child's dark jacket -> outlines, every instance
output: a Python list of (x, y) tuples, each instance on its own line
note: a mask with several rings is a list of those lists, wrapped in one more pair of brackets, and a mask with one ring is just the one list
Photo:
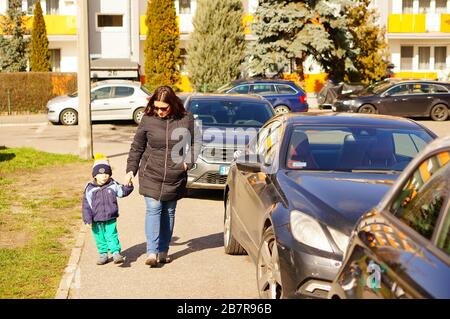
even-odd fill
[(119, 215), (117, 197), (124, 197), (129, 195), (134, 189), (133, 185), (129, 186), (120, 184), (111, 178), (107, 184), (100, 186), (93, 182), (89, 182), (86, 187), (83, 195), (82, 208), (82, 216), (84, 224), (92, 224), (92, 222), (108, 221), (117, 218)]

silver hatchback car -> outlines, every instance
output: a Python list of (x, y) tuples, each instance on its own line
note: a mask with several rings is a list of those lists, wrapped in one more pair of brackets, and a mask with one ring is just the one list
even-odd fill
[[(93, 83), (91, 86), (91, 118), (93, 121), (112, 120), (134, 120), (135, 123), (139, 124), (141, 120), (150, 95), (146, 88), (142, 86), (140, 82), (123, 80), (107, 80)], [(75, 125), (78, 121), (78, 97), (77, 92), (68, 95), (56, 97), (52, 99), (47, 103), (48, 114), (47, 119), (53, 123), (60, 123), (64, 125)]]

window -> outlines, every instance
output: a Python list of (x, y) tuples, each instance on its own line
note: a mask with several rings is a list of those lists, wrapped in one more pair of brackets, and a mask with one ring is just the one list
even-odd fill
[(388, 91), (388, 95), (405, 95), (410, 94), (410, 85), (406, 84), (402, 84), (400, 85), (394, 86), (393, 88)]
[(401, 63), (400, 68), (403, 70), (412, 70), (413, 66), (413, 46), (402, 46), (401, 49)]
[(240, 85), (242, 86), (238, 86), (229, 91), (229, 93), (243, 94), (247, 94), (249, 91), (249, 86), (247, 85)]
[(278, 93), (283, 94), (295, 94), (297, 93), (294, 89), (287, 85), (277, 85), (276, 88), (277, 86)]
[(449, 93), (449, 92), (445, 87), (438, 85), (431, 85), (431, 92), (434, 93)]
[(412, 14), (413, 12), (413, 0), (403, 0), (402, 3), (402, 13), (405, 14)]
[(26, 13), (29, 15), (33, 15), (34, 13), (34, 4), (35, 0), (27, 0), (27, 8)]
[(117, 86), (119, 87), (115, 87), (114, 94), (114, 98), (121, 98), (133, 95), (134, 91), (134, 88), (129, 87), (125, 87)]
[(413, 84), (412, 87), (412, 93), (415, 94), (426, 94), (431, 93), (431, 86), (428, 84)]
[(97, 26), (100, 27), (122, 27), (123, 25), (123, 15), (114, 15), (98, 14), (97, 19)]
[(186, 49), (185, 48), (181, 48), (180, 51), (180, 57), (181, 61), (180, 68), (181, 73), (187, 73), (187, 62), (188, 54)]
[(396, 217), (427, 239), (431, 239), (435, 226), (448, 194), (447, 182), (450, 175), (450, 165), (447, 165), (450, 158), (450, 152), (443, 152), (424, 161), (411, 176), (398, 196), (392, 204), (391, 211)]
[(265, 128), (265, 130), (258, 134), (258, 138), (257, 153), (263, 156), (264, 164), (267, 165), (271, 165), (275, 164), (277, 151), (281, 140), (282, 127), (280, 122), (275, 122), (269, 126)]
[(102, 87), (104, 88), (100, 88), (94, 91), (93, 90), (92, 97), (95, 99), (105, 99), (110, 98), (111, 88), (112, 87)]
[(431, 0), (419, 0), (419, 14), (425, 14), (430, 13), (430, 10)]
[(413, 158), (418, 154), (421, 149), (425, 148), (427, 143), (417, 135), (413, 134), (401, 133), (394, 133), (393, 138), (395, 150), (395, 155), (403, 157), (407, 160), (411, 160)]
[(445, 70), (446, 68), (447, 48), (447, 47), (443, 46), (445, 47), (436, 47), (434, 48), (435, 56), (435, 62), (434, 69), (437, 70)]
[(46, 0), (46, 14), (49, 15), (55, 15), (59, 14), (59, 0)]
[(446, 13), (447, 11), (447, 0), (436, 0), (436, 13), (440, 14), (442, 13)]
[(59, 49), (50, 49), (50, 59), (52, 70), (52, 72), (59, 72), (61, 71), (60, 67), (61, 57), (61, 50)]
[(419, 69), (422, 70), (426, 70), (430, 68), (430, 47), (419, 47)]
[(254, 84), (256, 85), (252, 85), (252, 92), (256, 94), (261, 94), (266, 93), (273, 94), (275, 93), (275, 89), (274, 85), (262, 84)]
[(191, 14), (191, 1), (189, 0), (179, 0), (179, 13), (182, 14)]

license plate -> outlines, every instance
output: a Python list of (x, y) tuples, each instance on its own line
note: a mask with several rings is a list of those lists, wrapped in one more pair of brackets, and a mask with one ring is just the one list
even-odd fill
[(219, 174), (222, 175), (228, 175), (230, 167), (228, 166), (220, 166), (219, 170)]
[(332, 111), (335, 112), (336, 112), (336, 107), (334, 106), (332, 106)]

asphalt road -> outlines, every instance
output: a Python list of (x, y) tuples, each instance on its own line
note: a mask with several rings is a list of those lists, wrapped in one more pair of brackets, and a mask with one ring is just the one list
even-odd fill
[[(251, 298), (257, 298), (255, 267), (248, 256), (227, 256), (223, 250), (223, 205), (220, 191), (202, 191), (194, 193), (192, 197), (181, 200), (177, 208), (174, 236), (170, 251), (174, 258), (173, 262), (156, 269), (145, 266), (144, 203), (142, 198), (136, 190), (132, 195), (119, 201), (122, 213), (119, 219), (119, 233), (124, 253), (129, 260), (121, 267), (111, 263), (101, 267), (95, 265), (97, 254), (92, 236), (88, 231), (70, 297), (75, 298)], [(46, 122), (43, 115), (23, 117), (0, 117), (0, 144), (9, 147), (30, 146), (47, 152), (78, 154), (78, 127), (55, 126)], [(105, 124), (97, 123), (93, 125), (94, 152), (102, 152), (110, 158), (115, 178), (120, 181), (123, 177), (129, 147), (136, 128), (133, 124), (116, 122)], [(450, 122), (434, 122), (427, 119), (420, 122), (441, 136), (450, 134)]]

